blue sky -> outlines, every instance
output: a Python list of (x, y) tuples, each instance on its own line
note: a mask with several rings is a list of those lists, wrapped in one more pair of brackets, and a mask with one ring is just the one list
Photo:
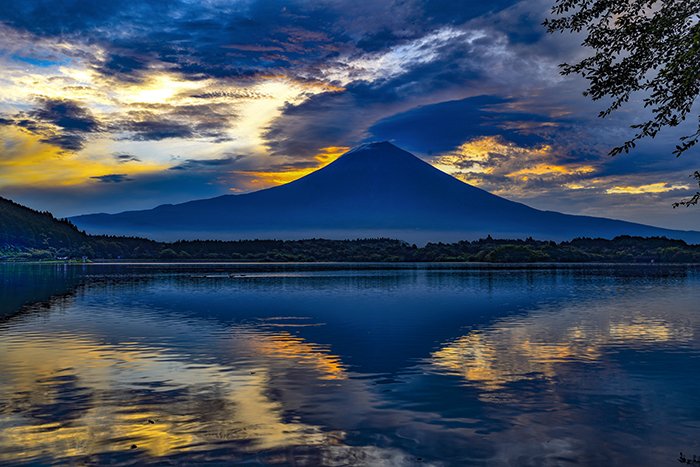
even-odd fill
[(351, 1), (159, 0), (94, 2), (85, 0), (0, 2), (0, 195), (64, 216), (93, 212), (115, 212), (226, 194), (242, 193), (290, 181), (332, 161), (346, 149), (366, 141), (389, 140), (458, 178), (500, 195), (538, 208), (626, 219), (668, 227), (700, 229), (700, 217), (694, 209), (673, 210), (670, 204), (695, 190), (689, 174), (698, 167), (696, 149), (677, 159), (670, 153), (686, 128), (669, 129), (630, 154), (609, 158), (608, 150), (633, 134), (629, 126), (645, 117), (637, 101), (604, 121), (596, 117), (605, 104), (582, 97), (586, 83), (580, 78), (559, 76), (557, 65), (586, 55), (577, 36), (547, 35), (541, 25), (552, 1), (457, 2), (444, 0)]

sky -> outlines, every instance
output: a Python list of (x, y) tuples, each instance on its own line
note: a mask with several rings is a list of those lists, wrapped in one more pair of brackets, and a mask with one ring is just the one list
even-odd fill
[(677, 159), (672, 153), (679, 136), (693, 131), (683, 126), (663, 131), (653, 140), (644, 141), (631, 153), (610, 158), (608, 151), (634, 134), (629, 126), (646, 118), (638, 96), (608, 119), (596, 117), (605, 105), (582, 96), (587, 84), (581, 77), (561, 76), (557, 65), (587, 56), (579, 35), (547, 34), (541, 24), (552, 5), (552, 0), (500, 1), (399, 0), (373, 1), (341, 0), (286, 1), (256, 0), (109, 0), (26, 0), (0, 3), (0, 195), (61, 216), (151, 208), (161, 204), (253, 191), (291, 181), (332, 162), (346, 150), (363, 142), (388, 140), (466, 182), (536, 208), (624, 219), (671, 228), (700, 230), (700, 208), (672, 209), (671, 204), (696, 191), (690, 174), (699, 168), (697, 148)]

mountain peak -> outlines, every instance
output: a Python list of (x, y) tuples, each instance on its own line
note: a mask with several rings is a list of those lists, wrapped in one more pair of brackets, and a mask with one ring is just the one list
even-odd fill
[(400, 148), (388, 141), (378, 141), (365, 143), (355, 147), (344, 154), (336, 161), (338, 165), (347, 167), (349, 165), (369, 165), (377, 167), (385, 167), (398, 166), (418, 163), (425, 164), (420, 158)]
[(373, 150), (379, 150), (396, 149), (401, 150), (396, 146), (388, 141), (373, 141), (371, 142), (363, 143), (351, 149), (348, 153), (353, 153), (362, 151)]

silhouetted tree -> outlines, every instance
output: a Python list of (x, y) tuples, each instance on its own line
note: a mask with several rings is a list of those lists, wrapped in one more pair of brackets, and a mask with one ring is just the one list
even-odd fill
[[(588, 80), (589, 86), (585, 94), (595, 100), (610, 98), (612, 103), (598, 115), (603, 118), (624, 105), (636, 92), (643, 96), (644, 107), (651, 109), (651, 119), (632, 125), (636, 132), (633, 137), (610, 151), (611, 156), (630, 151), (640, 139), (656, 136), (664, 127), (676, 127), (690, 115), (700, 90), (700, 0), (556, 0), (551, 12), (553, 17), (543, 22), (549, 32), (584, 32), (583, 46), (591, 50), (592, 54), (576, 63), (561, 65), (562, 75), (579, 74)], [(673, 153), (678, 157), (700, 141), (700, 118), (696, 132), (682, 136)], [(676, 203), (673, 207), (694, 205), (700, 201), (700, 191), (689, 199)], [(700, 182), (700, 175), (697, 171), (693, 176)]]

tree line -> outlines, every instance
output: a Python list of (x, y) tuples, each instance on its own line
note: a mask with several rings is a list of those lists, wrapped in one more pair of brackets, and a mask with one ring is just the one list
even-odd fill
[(347, 240), (311, 239), (301, 240), (245, 240), (231, 241), (201, 240), (161, 242), (136, 237), (102, 236), (87, 235), (69, 221), (56, 219), (51, 213), (36, 211), (0, 197), (0, 260), (147, 260), (170, 261), (205, 260), (214, 261), (311, 262), (315, 261), (366, 262), (495, 262), (502, 263), (525, 262), (646, 262), (700, 263), (700, 245), (689, 245), (684, 241), (658, 237), (648, 238), (625, 236), (609, 239), (578, 238), (570, 241), (558, 242), (531, 239), (513, 240), (486, 238), (478, 240), (449, 243), (429, 243), (422, 247), (399, 240), (387, 238)]

